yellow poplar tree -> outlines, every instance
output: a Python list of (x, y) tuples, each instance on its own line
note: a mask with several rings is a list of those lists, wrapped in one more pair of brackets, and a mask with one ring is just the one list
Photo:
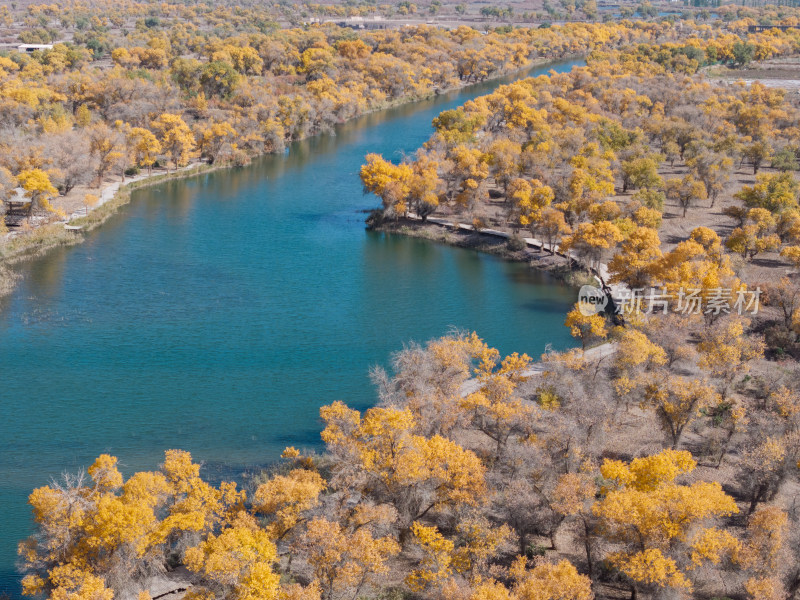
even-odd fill
[(380, 197), (383, 203), (384, 211), (387, 216), (396, 218), (405, 214), (408, 210), (408, 198), (413, 171), (410, 165), (405, 164), (397, 165), (387, 161), (377, 154), (367, 154), (366, 163), (361, 167), (360, 174), (362, 182), (366, 191), (373, 193)]
[(645, 386), (642, 408), (652, 407), (662, 428), (669, 437), (673, 449), (677, 447), (685, 428), (699, 416), (701, 410), (715, 406), (722, 401), (721, 396), (710, 386), (706, 383), (697, 379), (691, 380), (664, 372), (656, 372), (649, 377), (649, 381)]
[(389, 570), (386, 560), (400, 552), (400, 547), (394, 539), (388, 536), (375, 538), (365, 526), (354, 531), (349, 531), (336, 522), (317, 516), (307, 524), (306, 530), (298, 541), (298, 547), (305, 553), (320, 586), (323, 600), (332, 600), (345, 597), (350, 598), (357, 597), (359, 592), (371, 577), (388, 574)]
[(304, 469), (294, 469), (286, 475), (277, 475), (265, 483), (259, 485), (253, 498), (255, 512), (269, 515), (271, 522), (267, 529), (273, 539), (281, 539), (301, 521), (301, 514), (317, 505), (319, 495), (327, 487), (324, 481), (318, 473)]
[(205, 579), (223, 587), (234, 590), (236, 597), (242, 600), (272, 600), (278, 598), (280, 576), (273, 571), (273, 565), (277, 560), (276, 548), (266, 531), (260, 528), (253, 517), (241, 511), (230, 525), (217, 535), (211, 534), (197, 546), (187, 549), (184, 559), (187, 568), (202, 575)]
[(186, 124), (180, 115), (168, 113), (163, 113), (151, 123), (152, 128), (157, 132), (163, 149), (169, 156), (176, 168), (187, 164), (193, 155), (195, 147), (195, 139), (190, 128)]
[(455, 546), (454, 542), (445, 538), (435, 526), (427, 526), (415, 521), (410, 528), (413, 536), (413, 543), (421, 549), (423, 556), (417, 568), (411, 571), (406, 580), (407, 585), (414, 591), (418, 592), (442, 583), (453, 573), (453, 555)]
[(337, 402), (321, 408), (320, 413), (326, 424), (322, 437), (328, 449), (337, 459), (334, 469), (334, 484), (340, 486), (367, 489), (379, 499), (393, 504), (400, 515), (401, 536), (405, 534), (413, 521), (422, 517), (432, 510), (448, 506), (474, 505), (480, 502), (485, 488), (483, 464), (474, 453), (439, 435), (428, 438), (413, 433), (416, 424), (411, 410), (391, 407), (369, 409), (362, 418), (358, 411), (349, 409), (342, 402)]
[(512, 568), (512, 574), (517, 581), (513, 589), (514, 598), (520, 600), (593, 600), (594, 596), (590, 578), (580, 574), (574, 566), (568, 560), (563, 560), (557, 563), (542, 563), (529, 570), (524, 570), (524, 559), (519, 559)]
[(700, 355), (699, 366), (707, 371), (719, 380), (719, 391), (725, 399), (730, 387), (736, 377), (743, 377), (749, 370), (752, 361), (763, 356), (764, 344), (760, 339), (749, 338), (745, 333), (745, 327), (750, 323), (745, 319), (738, 319), (731, 316), (713, 327), (705, 329), (701, 334), (701, 340), (697, 347)]
[(606, 338), (608, 334), (608, 330), (605, 316), (601, 314), (584, 315), (577, 305), (566, 315), (565, 326), (569, 328), (572, 336), (581, 340), (582, 348), (585, 349), (588, 343), (593, 340)]
[(622, 545), (622, 549), (610, 554), (607, 559), (610, 565), (628, 577), (635, 588), (642, 585), (653, 588), (666, 588), (691, 589), (691, 583), (685, 572), (680, 571), (673, 553), (691, 554), (689, 533), (701, 534), (708, 519), (739, 513), (735, 501), (725, 493), (718, 482), (696, 482), (690, 485), (683, 485), (675, 481), (678, 476), (689, 473), (695, 469), (696, 463), (687, 451), (665, 450), (658, 454), (635, 459), (629, 463), (606, 459), (601, 467), (601, 474), (607, 482), (602, 498), (595, 503), (593, 511), (599, 522), (599, 532), (610, 541)]
[(519, 384), (527, 380), (524, 372), (531, 362), (530, 356), (514, 353), (499, 361), (499, 352), (487, 346), (481, 357), (475, 373), (480, 386), (479, 390), (465, 396), (460, 405), (470, 421), (470, 425), (488, 436), (495, 445), (494, 459), (499, 459), (512, 435), (526, 437), (532, 434), (533, 410), (514, 393)]
[(226, 143), (229, 144), (233, 143), (236, 138), (237, 132), (229, 122), (224, 121), (211, 123), (200, 131), (198, 148), (202, 156), (208, 157), (209, 164), (213, 164), (220, 155)]
[(657, 230), (646, 227), (638, 227), (622, 242), (620, 249), (608, 263), (608, 270), (611, 275), (610, 283), (624, 283), (632, 289), (637, 288), (643, 288), (651, 283), (654, 262), (661, 258), (660, 241)]
[(136, 165), (139, 166), (147, 167), (148, 173), (152, 173), (152, 167), (162, 149), (160, 142), (152, 132), (144, 128), (135, 127), (130, 129), (127, 135), (127, 143)]
[(31, 199), (33, 212), (38, 212), (43, 211), (47, 213), (56, 212), (50, 203), (50, 200), (58, 195), (58, 190), (53, 186), (47, 173), (40, 169), (27, 169), (19, 173), (17, 177), (19, 184), (25, 191), (27, 197)]

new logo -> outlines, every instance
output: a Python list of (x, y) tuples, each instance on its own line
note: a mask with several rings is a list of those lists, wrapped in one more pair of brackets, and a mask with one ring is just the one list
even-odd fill
[(606, 307), (608, 303), (608, 298), (602, 290), (594, 286), (588, 285), (583, 285), (579, 291), (578, 302), (579, 311), (585, 316), (590, 316), (603, 311)]

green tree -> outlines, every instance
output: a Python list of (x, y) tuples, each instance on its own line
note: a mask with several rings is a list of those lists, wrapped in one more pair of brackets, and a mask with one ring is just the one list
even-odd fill
[(753, 59), (755, 55), (755, 47), (754, 45), (744, 41), (736, 41), (732, 48), (733, 64), (737, 67), (742, 67), (750, 63)]
[(240, 76), (233, 66), (226, 62), (220, 61), (212, 61), (202, 68), (200, 75), (200, 83), (207, 97), (219, 97), (224, 98), (229, 96), (236, 88), (240, 80)]

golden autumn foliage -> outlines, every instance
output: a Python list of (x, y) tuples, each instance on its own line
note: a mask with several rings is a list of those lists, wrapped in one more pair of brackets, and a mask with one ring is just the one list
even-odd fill
[[(530, 358), (514, 354), (504, 358), (475, 334), (456, 333), (403, 351), (394, 357), (394, 375), (377, 378), (383, 404), (360, 413), (339, 402), (321, 408), (326, 455), (308, 455), (288, 446), (270, 475), (259, 476), (250, 498), (230, 483), (210, 485), (188, 453), (170, 449), (159, 471), (122, 476), (116, 458), (103, 454), (87, 469), (87, 479), (74, 478), (35, 490), (30, 499), (39, 533), (19, 546), (25, 566), (24, 593), (69, 599), (112, 600), (121, 589), (148, 598), (152, 578), (176, 562), (186, 568), (191, 584), (186, 597), (197, 600), (224, 597), (247, 599), (334, 600), (378, 594), (390, 577), (425, 598), (535, 600), (593, 599), (601, 565), (640, 594), (689, 593), (708, 583), (708, 574), (737, 572), (729, 587), (759, 598), (778, 598), (784, 588), (778, 573), (792, 538), (788, 513), (767, 501), (796, 462), (800, 445), (792, 427), (796, 393), (787, 387), (778, 387), (757, 406), (736, 395), (742, 406), (774, 415), (775, 434), (747, 451), (739, 464), (743, 498), (752, 500), (751, 512), (739, 527), (724, 520), (740, 509), (719, 483), (698, 477), (698, 459), (687, 450), (669, 449), (629, 459), (602, 459), (592, 428), (609, 426), (615, 393), (594, 390), (590, 407), (578, 389), (627, 378), (641, 396), (642, 408), (654, 410), (674, 446), (680, 445), (682, 431), (726, 405), (707, 382), (671, 373), (668, 352), (655, 342), (665, 332), (639, 321), (613, 334), (619, 347), (612, 359), (597, 359), (579, 349), (546, 355), (544, 379), (529, 383)], [(450, 397), (451, 422), (433, 429), (419, 420), (431, 413), (427, 401)], [(525, 392), (545, 386), (560, 400), (541, 411)], [(565, 560), (560, 548), (565, 538), (582, 549), (581, 559)], [(745, 427), (748, 421), (734, 404), (726, 409)], [(727, 330), (732, 320), (706, 325), (704, 331)], [(550, 548), (525, 542), (549, 537)], [(498, 455), (497, 438), (505, 440)]]
[(614, 385), (618, 394), (624, 395), (641, 386), (647, 379), (655, 368), (665, 365), (668, 360), (665, 350), (653, 341), (643, 332), (632, 328), (627, 328), (618, 335), (619, 348), (614, 357), (615, 380)]
[(412, 175), (412, 168), (407, 165), (395, 165), (385, 160), (380, 155), (370, 154), (367, 158), (367, 163), (361, 168), (361, 178), (365, 189), (378, 195), (382, 199), (385, 211), (394, 216), (403, 216), (408, 210), (407, 198), (410, 191), (410, 183)]
[(582, 347), (585, 349), (588, 343), (594, 340), (603, 339), (607, 337), (608, 333), (608, 329), (605, 316), (601, 314), (584, 315), (577, 305), (567, 315), (565, 322), (565, 326), (569, 328), (572, 336), (581, 340)]
[(610, 283), (624, 283), (631, 288), (643, 288), (651, 283), (653, 276), (653, 263), (662, 257), (658, 233), (655, 229), (647, 227), (638, 227), (622, 243), (619, 250), (609, 262), (608, 267), (611, 274)]
[(350, 487), (367, 486), (377, 491), (381, 497), (395, 506), (405, 527), (433, 509), (477, 503), (484, 488), (484, 468), (477, 456), (449, 439), (436, 435), (428, 438), (414, 434), (415, 421), (410, 409), (376, 408), (367, 410), (363, 417), (340, 402), (321, 408), (320, 414), (326, 426), (321, 435), (328, 447), (341, 458), (334, 471)]
[[(598, 518), (602, 535), (611, 541), (624, 545), (627, 549), (611, 554), (608, 559), (610, 564), (638, 584), (661, 587), (692, 588), (687, 575), (678, 568), (677, 553), (689, 553), (693, 560), (703, 557), (702, 552), (692, 552), (689, 536), (690, 530), (702, 531), (703, 524), (714, 518), (737, 513), (738, 509), (733, 499), (724, 493), (718, 482), (698, 482), (688, 485), (677, 483), (677, 477), (695, 470), (696, 463), (687, 451), (665, 450), (658, 454), (634, 460), (627, 464), (620, 461), (605, 460), (600, 470), (604, 478), (608, 480), (603, 497), (594, 504), (593, 511)], [(706, 542), (704, 554), (714, 556), (709, 550), (710, 545)]]
[(400, 548), (397, 542), (389, 536), (374, 538), (367, 528), (359, 528), (354, 531), (348, 531), (336, 522), (331, 522), (324, 518), (315, 518), (309, 522), (307, 529), (301, 537), (299, 544), (306, 549), (309, 561), (322, 591), (322, 597), (327, 599), (338, 598), (347, 592), (356, 596), (368, 577), (384, 575), (388, 572), (387, 559), (399, 552)]
[[(565, 73), (517, 81), (441, 114), (434, 122), (435, 135), (413, 156), (382, 170), (393, 171), (388, 185), (367, 185), (384, 200), (383, 216), (427, 217), (431, 213), (474, 225), (476, 229), (501, 229), (515, 233), (523, 226), (554, 252), (556, 246), (586, 269), (603, 271), (607, 263), (611, 283), (623, 283), (633, 289), (656, 286), (673, 296), (697, 288), (701, 299), (709, 300), (717, 289), (727, 290), (732, 300), (743, 289), (725, 249), (751, 259), (759, 253), (777, 252), (791, 262), (794, 245), (792, 215), (797, 211), (797, 183), (791, 170), (797, 130), (788, 124), (798, 115), (784, 93), (759, 85), (726, 88), (696, 74), (701, 67), (719, 62), (737, 64), (733, 48), (754, 47), (766, 58), (791, 51), (792, 43), (782, 31), (769, 40), (755, 35), (741, 37), (745, 26), (740, 24), (733, 33), (707, 25), (683, 39), (595, 50), (584, 67)], [(726, 195), (736, 164), (749, 162), (756, 172), (772, 155), (772, 147), (781, 147), (786, 166), (781, 173), (759, 175), (758, 183), (735, 195), (746, 207), (725, 207), (726, 214), (742, 214), (740, 226), (727, 231), (724, 239), (707, 227), (699, 227), (676, 246), (659, 238), (663, 213), (677, 209), (683, 216), (709, 199), (712, 209), (722, 193)], [(408, 168), (436, 164), (427, 173), (428, 188), (436, 189), (437, 201), (414, 213), (397, 212), (393, 207), (406, 208)], [(680, 177), (665, 177), (664, 161), (680, 166)], [(400, 226), (373, 216), (369, 224), (389, 228)], [(374, 169), (378, 164), (372, 154), (363, 169)]]
[(160, 472), (139, 472), (125, 481), (117, 467), (117, 458), (102, 454), (87, 470), (91, 481), (69, 477), (61, 486), (37, 488), (30, 497), (35, 519), (42, 535), (20, 544), (20, 554), (28, 570), (26, 590), (31, 593), (50, 589), (53, 595), (70, 594), (70, 589), (88, 586), (93, 589), (103, 582), (103, 574), (110, 569), (124, 569), (132, 578), (136, 560), (157, 561), (167, 548), (177, 543), (188, 533), (210, 533), (226, 522), (244, 497), (233, 484), (223, 484), (216, 489), (199, 478), (199, 467), (186, 452), (171, 450), (166, 452), (164, 463)]
[(728, 319), (711, 328), (704, 331), (698, 347), (700, 355), (699, 366), (721, 380), (720, 391), (725, 396), (735, 376), (747, 373), (750, 363), (763, 355), (763, 344), (760, 340), (748, 337), (745, 333), (746, 321), (738, 319)]
[(453, 561), (454, 543), (441, 535), (435, 527), (427, 527), (418, 522), (414, 522), (411, 527), (414, 543), (422, 549), (423, 556), (419, 568), (411, 572), (406, 579), (412, 590), (420, 591), (442, 582), (453, 573)]
[(175, 167), (185, 166), (193, 155), (196, 144), (195, 138), (187, 124), (183, 120), (179, 114), (164, 113), (150, 123), (158, 137), (162, 148), (169, 156)]
[(267, 531), (260, 528), (253, 517), (244, 513), (240, 513), (217, 535), (211, 534), (199, 545), (186, 550), (184, 558), (187, 569), (203, 575), (204, 579), (235, 590), (236, 597), (245, 600), (255, 600), (259, 598), (270, 600), (278, 597), (280, 576), (272, 570), (272, 565), (277, 559), (276, 547)]
[(501, 362), (499, 353), (484, 344), (475, 373), (480, 389), (465, 396), (459, 406), (469, 420), (471, 426), (488, 436), (495, 446), (495, 456), (499, 459), (510, 437), (514, 434), (525, 437), (531, 434), (531, 422), (534, 417), (533, 412), (515, 393), (516, 387), (528, 378), (523, 374), (530, 363), (530, 357), (515, 353), (506, 357)]
[(63, 565), (54, 568), (50, 573), (49, 577), (54, 589), (49, 597), (55, 600), (112, 600), (114, 591), (107, 589), (102, 579), (71, 565)]
[(779, 554), (782, 548), (788, 523), (788, 515), (778, 507), (768, 506), (758, 510), (751, 515), (747, 527), (747, 540), (741, 549), (740, 562), (746, 568), (762, 576), (768, 577), (776, 572), (778, 566)]
[[(390, 581), (424, 597), (463, 600), (590, 600), (611, 574), (636, 594), (727, 595), (784, 599), (797, 544), (786, 493), (794, 489), (800, 452), (796, 374), (784, 363), (764, 369), (765, 346), (747, 321), (724, 315), (658, 321), (627, 314), (624, 326), (573, 308), (564, 323), (584, 348), (610, 339), (613, 351), (549, 353), (542, 373), (525, 353), (503, 356), (474, 334), (455, 334), (405, 349), (392, 359), (391, 374), (375, 371), (378, 405), (360, 412), (339, 401), (321, 408), (325, 454), (305, 456), (291, 446), (269, 475), (259, 475), (248, 495), (232, 483), (210, 484), (187, 452), (168, 450), (160, 470), (123, 476), (116, 458), (103, 454), (81, 475), (34, 490), (30, 497), (37, 532), (20, 546), (24, 593), (62, 600), (103, 600), (132, 595), (148, 600), (152, 580), (180, 566), (190, 582), (186, 600), (221, 598), (303, 600), (380, 597)], [(417, 153), (399, 160), (370, 153), (359, 173), (365, 190), (380, 197), (383, 216), (393, 220), (442, 214), (479, 228), (526, 229), (554, 254), (556, 250), (630, 288), (656, 286), (671, 294), (695, 287), (706, 301), (720, 288), (725, 300), (745, 290), (739, 266), (766, 252), (800, 266), (800, 211), (794, 167), (800, 135), (796, 97), (760, 84), (721, 86), (697, 74), (702, 67), (797, 54), (800, 42), (793, 31), (746, 32), (757, 22), (800, 23), (790, 8), (721, 7), (718, 24), (685, 19), (556, 24), (550, 27), (454, 28), (415, 25), (396, 30), (360, 31), (317, 23), (281, 30), (264, 16), (361, 16), (394, 10), (385, 5), (215, 6), (123, 3), (84, 20), (84, 5), (20, 7), (27, 25), (60, 18), (75, 29), (75, 42), (26, 55), (12, 51), (0, 58), (0, 118), (16, 138), (2, 141), (0, 192), (4, 200), (19, 183), (39, 213), (53, 212), (51, 201), (78, 181), (68, 168), (83, 169), (96, 181), (168, 164), (177, 169), (196, 159), (238, 164), (377, 108), (500, 75), (528, 64), (532, 58), (588, 54), (587, 66), (504, 85), (434, 119), (434, 135)], [(658, 233), (669, 217), (694, 215), (726, 202), (736, 163), (754, 170), (756, 184), (742, 188), (724, 214), (738, 221), (723, 238), (709, 227), (687, 226), (676, 241)], [(789, 275), (769, 300), (782, 317), (787, 341), (795, 343), (800, 323)], [(563, 4), (566, 12), (594, 13), (592, 1)], [(740, 511), (734, 498), (751, 506), (746, 519), (725, 520)], [(411, 14), (421, 9), (406, 2), (397, 11)]]
[(684, 574), (680, 572), (675, 561), (665, 556), (660, 550), (650, 548), (634, 554), (619, 553), (610, 555), (609, 561), (613, 566), (632, 580), (640, 584), (673, 588), (691, 588), (691, 584)]
[(317, 503), (318, 497), (326, 488), (325, 482), (318, 473), (304, 469), (294, 469), (286, 475), (278, 475), (258, 487), (253, 498), (256, 512), (270, 515), (272, 520), (268, 528), (270, 535), (275, 539), (279, 539), (297, 525), (303, 512), (313, 508)]
[(149, 171), (155, 162), (162, 149), (161, 144), (153, 133), (147, 129), (139, 127), (133, 127), (128, 131), (127, 138), (127, 142), (134, 164), (138, 166), (147, 167)]
[(659, 422), (671, 440), (673, 449), (677, 446), (684, 430), (695, 418), (699, 417), (702, 410), (715, 406), (722, 401), (722, 397), (708, 384), (699, 380), (688, 380), (684, 378), (674, 376), (670, 377), (663, 373), (656, 372), (649, 377), (645, 385), (643, 407), (650, 407), (654, 409), (658, 417)]
[(589, 578), (578, 573), (575, 567), (565, 559), (556, 564), (545, 563), (537, 565), (529, 571), (525, 571), (522, 561), (517, 562), (511, 570), (517, 581), (513, 589), (513, 598), (521, 600), (558, 600), (570, 598), (576, 600), (593, 600), (594, 596)]
[(27, 169), (18, 173), (16, 177), (19, 184), (25, 191), (27, 197), (31, 199), (33, 211), (53, 212), (54, 210), (50, 202), (58, 193), (57, 189), (52, 185), (48, 174), (44, 171), (40, 169)]

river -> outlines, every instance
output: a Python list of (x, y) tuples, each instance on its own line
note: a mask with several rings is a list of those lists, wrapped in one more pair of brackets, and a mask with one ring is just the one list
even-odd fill
[[(237, 477), (275, 459), (285, 445), (319, 448), (318, 407), (338, 399), (363, 410), (376, 398), (367, 375), (372, 364), (388, 365), (391, 354), (412, 340), (424, 341), (456, 327), (475, 331), (504, 353), (519, 351), (538, 356), (548, 343), (559, 350), (572, 345), (563, 318), (575, 296), (574, 291), (529, 268), (470, 251), (414, 239), (365, 231), (363, 210), (375, 207), (377, 198), (363, 195), (358, 175), (365, 153), (377, 152), (395, 160), (419, 147), (431, 135), (431, 121), (438, 113), (491, 90), (507, 78), (364, 117), (339, 127), (336, 133), (292, 144), (287, 155), (263, 157), (247, 168), (225, 170), (135, 191), (132, 202), (78, 246), (56, 250), (21, 267), (25, 279), (0, 308), (0, 347), (2, 420), (0, 424), (0, 592), (19, 595), (19, 578), (14, 569), (16, 544), (33, 529), (26, 495), (63, 472), (87, 466), (102, 452), (118, 456), (125, 472), (157, 468), (166, 448), (189, 449), (210, 478)], [(568, 70), (581, 61), (565, 61), (532, 70), (531, 74)]]

